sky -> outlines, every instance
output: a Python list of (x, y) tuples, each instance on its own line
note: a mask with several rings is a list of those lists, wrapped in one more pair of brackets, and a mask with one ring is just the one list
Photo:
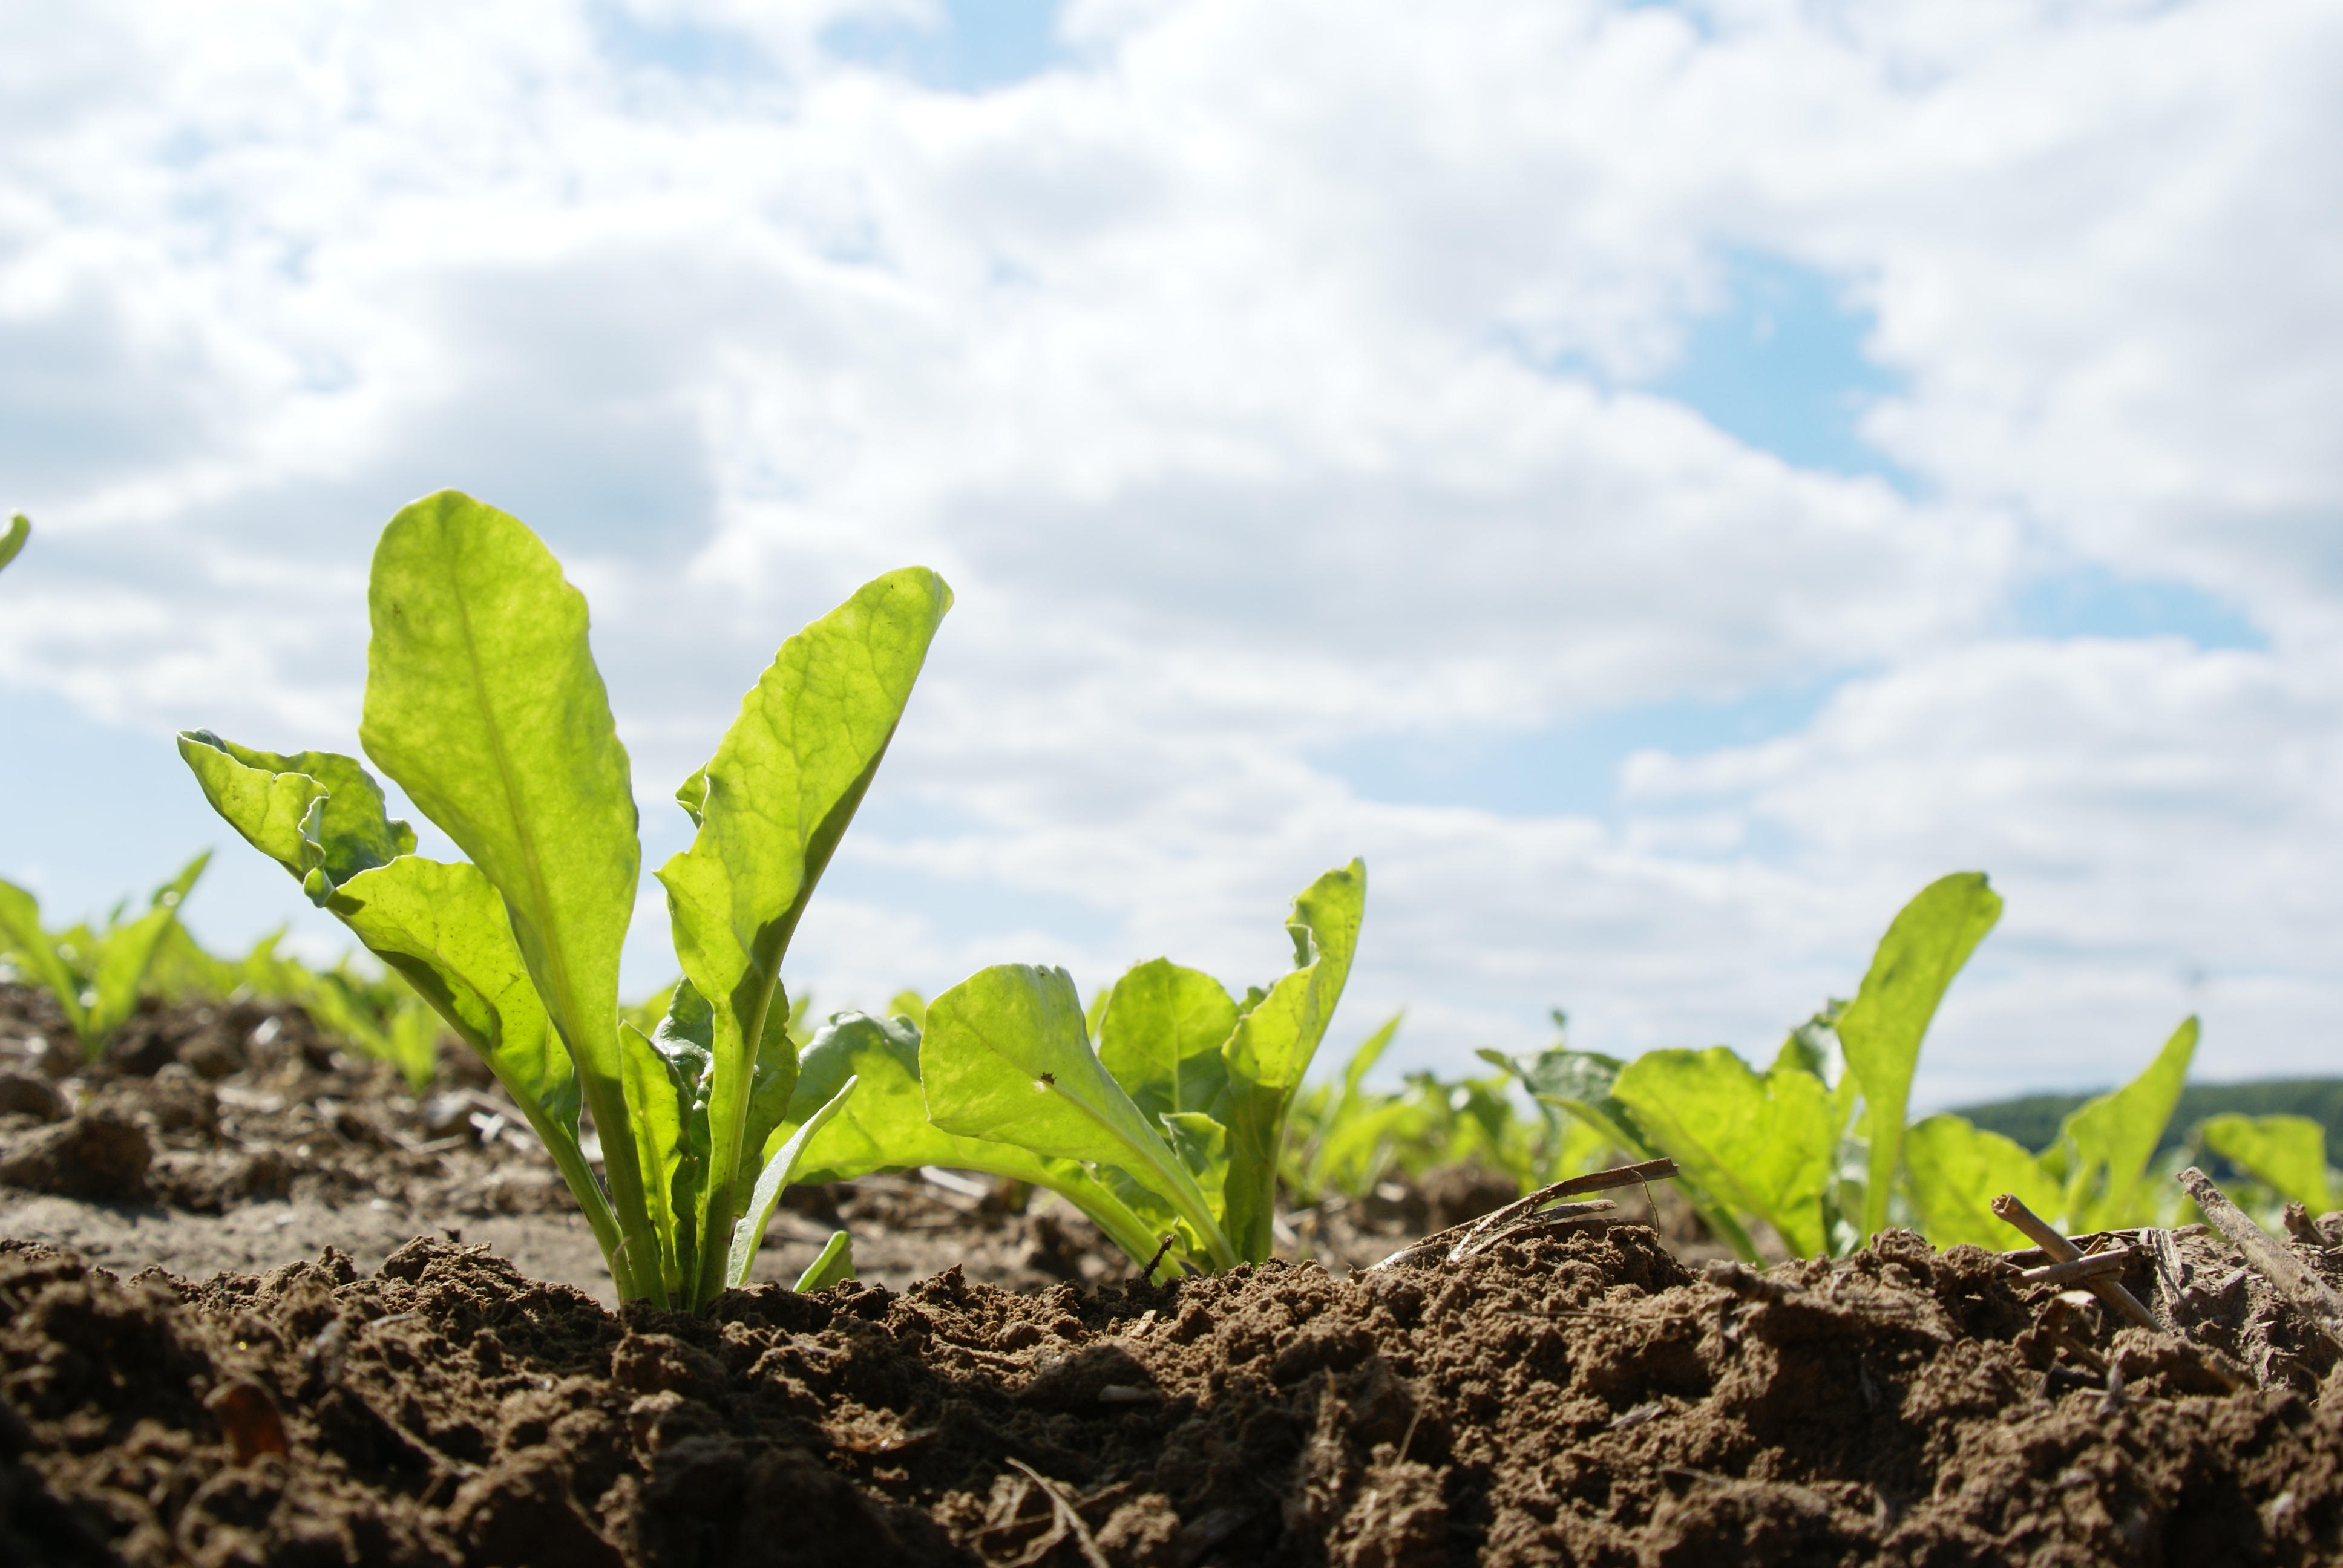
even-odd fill
[[(880, 779), (804, 921), (785, 977), (827, 1011), (1011, 960), (1063, 962), (1087, 992), (1159, 952), (1245, 986), (1282, 972), (1291, 894), (1355, 854), (1370, 868), (1366, 929), (1329, 1055), (1405, 1007), (1388, 1070), (1469, 1069), (1474, 1046), (1534, 1050), (1566, 1008), (1574, 1044), (1614, 1052), (1725, 1042), (1759, 1060), (1828, 997), (1848, 997), (1896, 908), (1938, 874), (1984, 869), (2008, 902), (1931, 1031), (1915, 1099), (1922, 1108), (2127, 1078), (2187, 1012), (2205, 1018), (2204, 1079), (2343, 1069), (2343, 10), (2306, 0), (1910, 3), (1275, 0), (613, 0), (91, 5), (9, 5), (0, 69), (0, 498), (38, 530), (0, 584), (0, 867), (60, 919), (100, 912), (215, 847), (186, 920), (223, 950), (279, 926), (313, 957), (340, 952), (341, 932), (207, 811), (169, 736), (200, 725), (256, 747), (357, 750), (371, 542), (405, 501), (452, 486), (528, 521), (585, 593), (642, 809), (647, 867), (689, 841), (673, 802), (783, 637), (886, 568), (931, 565), (958, 596)], [(671, 974), (662, 907), (648, 891), (628, 942), (628, 985), (646, 992)]]

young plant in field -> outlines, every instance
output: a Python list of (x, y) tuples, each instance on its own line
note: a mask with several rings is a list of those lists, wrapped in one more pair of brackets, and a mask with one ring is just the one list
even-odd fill
[(319, 1026), (369, 1056), (397, 1067), (413, 1092), (422, 1094), (436, 1074), (441, 1025), (437, 1014), (393, 972), (375, 979), (355, 972), (347, 958), (330, 970), (320, 971), (275, 950), (286, 933), (284, 927), (264, 937), (241, 959), (221, 959), (204, 950), (181, 924), (173, 926), (158, 951), (150, 978), (160, 993), (178, 1000), (197, 997), (218, 1000), (256, 1000), (297, 1003)]
[[(1855, 999), (1795, 1030), (1762, 1076), (1728, 1049), (1655, 1050), (1628, 1064), (1592, 1053), (1557, 1050), (1532, 1059), (1489, 1058), (1510, 1065), (1537, 1099), (1564, 1110), (1638, 1160), (1665, 1154), (1681, 1167), (1680, 1186), (1709, 1228), (1751, 1261), (1759, 1254), (1745, 1221), (1764, 1221), (1795, 1253), (1842, 1251), (1888, 1223), (1888, 1201), (1904, 1154), (1904, 1116), (1921, 1042), (1947, 986), (1999, 913), (2000, 900), (1979, 873), (1960, 873), (1933, 882), (1905, 907), (1883, 937)], [(1825, 1080), (1826, 1041), (1835, 1035), (1845, 1063), (1835, 1085)], [(1849, 1141), (1859, 1096), (1868, 1143)]]
[(1394, 1039), (1404, 1014), (1394, 1014), (1356, 1047), (1337, 1081), (1308, 1088), (1296, 1097), (1292, 1111), (1282, 1175), (1287, 1186), (1301, 1201), (1312, 1201), (1330, 1190), (1353, 1200), (1363, 1197), (1376, 1182), (1401, 1141), (1420, 1147), (1429, 1141), (1427, 1129), (1407, 1123), (1421, 1118), (1422, 1108), (1408, 1104), (1405, 1096), (1367, 1091), (1363, 1082)]
[(126, 921), (119, 905), (101, 932), (82, 925), (54, 934), (42, 927), (37, 900), (25, 889), (0, 880), (0, 944), (17, 970), (53, 993), (88, 1060), (96, 1060), (110, 1036), (132, 1016), (159, 951), (177, 924), (177, 910), (207, 864), (209, 851), (197, 856), (153, 895), (148, 910)]
[(1135, 966), (1086, 1014), (1065, 970), (1005, 964), (983, 970), (925, 1004), (923, 1023), (840, 1013), (807, 1047), (790, 1117), (808, 1116), (831, 1086), (855, 1077), (857, 1093), (806, 1146), (806, 1180), (837, 1180), (880, 1169), (933, 1165), (985, 1171), (1060, 1192), (1143, 1266), (1159, 1259), (1167, 1235), (1176, 1258), (1212, 1271), (1270, 1256), (1279, 1157), (1288, 1112), (1346, 981), (1364, 900), (1365, 869), (1358, 861), (1321, 877), (1296, 898), (1289, 923), (1297, 966), (1266, 991), (1250, 990), (1240, 1003), (1212, 977), (1159, 960)]
[(1091, 1217), (1107, 1235), (1144, 1264), (1157, 1251), (1159, 1238), (1098, 1173), (1075, 1160), (1046, 1158), (1015, 1143), (946, 1132), (930, 1121), (920, 1076), (922, 1050), (920, 1030), (906, 1015), (882, 1020), (852, 1010), (836, 1015), (818, 1030), (801, 1055), (797, 1084), (779, 1131), (789, 1134), (818, 1114), (850, 1080), (856, 1091), (808, 1141), (797, 1180), (810, 1183), (845, 1181), (877, 1171), (932, 1166), (980, 1171), (1056, 1191)]
[[(595, 1230), (621, 1298), (694, 1307), (745, 1279), (771, 1206), (808, 1140), (839, 1108), (851, 1084), (786, 1137), (779, 1130), (799, 1071), (779, 970), (800, 916), (882, 759), (951, 595), (933, 572), (911, 568), (880, 578), (783, 645), (711, 759), (676, 793), (698, 834), (659, 870), (683, 980), (652, 1033), (619, 1020), (618, 954), (634, 907), (640, 858), (630, 772), (588, 642), (586, 605), (539, 539), (516, 519), (459, 494), (444, 491), (404, 508), (385, 529), (371, 565), (368, 674), (359, 739), (367, 754), (470, 859), (449, 863), (417, 857), (412, 829), (387, 818), (381, 789), (355, 759), (323, 752), (270, 754), (190, 730), (179, 748), (215, 808), (419, 992), (497, 1073), (555, 1160)], [(598, 1180), (579, 1141), (580, 1105), (591, 1112), (605, 1171)]]
[(2153, 1156), (2178, 1101), (2199, 1035), (2198, 1020), (2192, 1016), (2183, 1021), (2138, 1078), (2079, 1107), (2066, 1118), (2051, 1148), (2037, 1157), (2005, 1136), (1980, 1129), (1951, 1112), (1928, 1118), (1908, 1131), (1906, 1148), (1906, 1186), (1920, 1229), (1940, 1246), (1968, 1241), (1994, 1249), (2008, 1246), (2012, 1231), (1991, 1213), (1990, 1203), (1998, 1193), (2012, 1192), (2040, 1216), (2056, 1217), (2071, 1234), (2157, 1221), (2175, 1200), (2151, 1170)]

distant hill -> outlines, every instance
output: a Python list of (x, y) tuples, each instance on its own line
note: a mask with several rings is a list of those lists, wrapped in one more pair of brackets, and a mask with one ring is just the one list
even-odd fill
[[(2250, 1115), (2295, 1114), (2318, 1121), (2326, 1129), (2329, 1163), (2343, 1160), (2343, 1079), (2308, 1079), (2187, 1085), (2159, 1145), (2158, 1153), (2183, 1144), (2195, 1125), (2210, 1116), (2232, 1112)], [(1953, 1110), (1977, 1126), (1999, 1132), (2034, 1151), (2045, 1151), (2055, 1141), (2062, 1120), (2094, 1096), (2077, 1093), (2034, 1095)]]

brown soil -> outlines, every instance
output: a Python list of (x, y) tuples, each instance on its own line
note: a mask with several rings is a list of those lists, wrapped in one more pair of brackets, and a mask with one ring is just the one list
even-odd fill
[[(1282, 1261), (1151, 1289), (1109, 1270), (1073, 1222), (904, 1178), (799, 1197), (850, 1211), (860, 1253), (890, 1244), (883, 1218), (972, 1259), (897, 1289), (862, 1282), (801, 1297), (773, 1282), (727, 1294), (707, 1318), (607, 1306), (580, 1287), (536, 1280), (472, 1236), (477, 1224), (559, 1230), (565, 1197), (534, 1180), (542, 1158), (498, 1135), (431, 1149), (427, 1107), (386, 1097), (371, 1068), (334, 1058), (293, 1014), (162, 1012), (140, 1027), (185, 1036), (8, 1113), (0, 1174), (70, 1191), (11, 1192), (1, 1212), (131, 1216), (131, 1235), (304, 1211), (351, 1232), (305, 1261), (186, 1282), (187, 1270), (105, 1268), (40, 1239), (0, 1241), (0, 1561), (11, 1563), (1021, 1564), (1845, 1563), (2328, 1563), (2343, 1555), (2343, 1388), (2326, 1344), (2212, 1236), (2180, 1232), (2181, 1276), (2162, 1286), (2140, 1261), (2125, 1282), (2182, 1329), (2177, 1337), (2122, 1327), (2095, 1304), (2067, 1313), (2062, 1341), (2035, 1326), (2052, 1293), (1975, 1248), (1940, 1253), (1900, 1232), (1853, 1258), (1712, 1278), (1616, 1215), (1501, 1243), (1462, 1264), (1352, 1271)], [(1322, 1252), (1380, 1251), (1432, 1201), (1418, 1191), (1373, 1214), (1312, 1216)], [(188, 1043), (214, 1028), (240, 1055), (208, 1076)], [(374, 1240), (422, 1214), (463, 1218), (373, 1254)], [(281, 1262), (299, 1231), (289, 1224), (246, 1239)], [(806, 1256), (827, 1217), (799, 1213)], [(41, 1099), (0, 1080), (0, 1106)]]

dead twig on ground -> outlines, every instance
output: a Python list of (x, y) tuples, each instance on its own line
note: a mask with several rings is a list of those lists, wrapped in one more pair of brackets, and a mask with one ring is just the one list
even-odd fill
[[(2057, 1263), (2073, 1263), (2084, 1255), (2076, 1244), (2034, 1213), (2014, 1194), (2005, 1192), (1992, 1201), (1994, 1213), (2026, 1235)], [(2132, 1322), (2153, 1332), (2165, 1332), (2164, 1326), (2149, 1310), (2119, 1283), (2111, 1279), (2094, 1279), (2087, 1281), (2087, 1289)]]
[(2067, 1285), (2117, 1277), (2127, 1269), (2133, 1259), (2141, 1255), (2141, 1248), (2125, 1247), (2110, 1251), (2085, 1255), (2070, 1261), (2056, 1262), (2019, 1271), (2019, 1283)]
[(1547, 1209), (1559, 1199), (1581, 1193), (1614, 1190), (1674, 1176), (1678, 1170), (1674, 1160), (1661, 1159), (1582, 1175), (1549, 1185), (1476, 1220), (1430, 1235), (1371, 1266), (1372, 1270), (1436, 1261), (1454, 1263), (1476, 1254), (1523, 1230), (1570, 1223), (1609, 1212), (1615, 1207), (1608, 1199)]
[(2284, 1299), (2303, 1311), (2332, 1347), (2343, 1352), (2343, 1298), (2233, 1203), (2199, 1169), (2192, 1166), (2181, 1171), (2177, 1180), (2207, 1218)]

